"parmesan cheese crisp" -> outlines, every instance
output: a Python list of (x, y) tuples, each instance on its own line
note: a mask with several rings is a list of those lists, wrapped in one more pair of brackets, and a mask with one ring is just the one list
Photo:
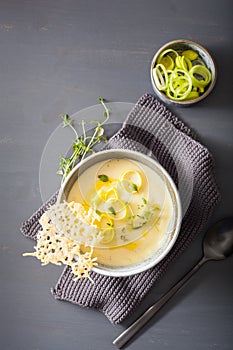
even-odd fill
[[(23, 256), (34, 256), (42, 262), (42, 265), (46, 265), (49, 263), (59, 265), (63, 264), (71, 267), (73, 274), (77, 276), (74, 280), (87, 277), (87, 278), (91, 279), (89, 274), (92, 268), (97, 265), (96, 258), (92, 257), (93, 250), (92, 246), (102, 238), (94, 222), (99, 220), (99, 216), (90, 207), (87, 212), (82, 204), (73, 202), (69, 203), (65, 202), (64, 203), (56, 204), (49, 208), (41, 217), (40, 222), (42, 229), (38, 232), (37, 239), (37, 244), (33, 253), (24, 253)], [(84, 253), (82, 252), (81, 247), (84, 243), (85, 246), (89, 246), (90, 250)]]

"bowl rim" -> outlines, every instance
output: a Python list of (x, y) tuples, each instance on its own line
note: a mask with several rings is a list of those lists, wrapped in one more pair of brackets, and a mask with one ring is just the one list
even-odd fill
[(151, 259), (151, 262), (145, 265), (139, 264), (133, 268), (134, 265), (129, 266), (131, 267), (130, 271), (125, 270), (123, 271), (112, 270), (110, 271), (103, 268), (95, 267), (91, 270), (102, 275), (114, 277), (125, 277), (137, 274), (145, 271), (155, 266), (167, 255), (174, 245), (176, 241), (179, 234), (182, 221), (182, 206), (181, 201), (178, 190), (173, 180), (164, 167), (156, 160), (143, 153), (137, 151), (124, 149), (110, 149), (108, 150), (103, 150), (89, 156), (77, 164), (68, 175), (65, 180), (62, 184), (59, 191), (57, 199), (57, 203), (61, 203), (63, 194), (65, 189), (71, 178), (76, 172), (79, 168), (89, 162), (94, 158), (113, 153), (119, 153), (123, 155), (129, 155), (127, 156), (133, 155), (147, 160), (152, 163), (165, 175), (167, 180), (168, 180), (173, 192), (177, 209), (177, 221), (176, 226), (172, 237), (168, 244), (161, 254), (155, 259)]
[[(186, 39), (176, 39), (178, 40), (173, 40), (166, 43), (161, 47), (160, 47), (154, 55), (152, 59), (150, 69), (150, 73), (151, 81), (153, 89), (158, 96), (159, 96), (162, 101), (166, 101), (167, 103), (182, 106), (188, 106), (196, 103), (202, 100), (208, 96), (212, 91), (216, 83), (217, 77), (217, 69), (215, 61), (212, 56), (206, 48), (200, 44), (192, 40)], [(189, 44), (197, 47), (207, 55), (213, 67), (212, 79), (210, 84), (207, 90), (200, 96), (194, 99), (190, 100), (174, 100), (168, 97), (162, 92), (158, 89), (154, 81), (153, 74), (153, 69), (158, 58), (161, 52), (173, 45), (177, 45), (175, 44), (185, 44), (189, 45)]]

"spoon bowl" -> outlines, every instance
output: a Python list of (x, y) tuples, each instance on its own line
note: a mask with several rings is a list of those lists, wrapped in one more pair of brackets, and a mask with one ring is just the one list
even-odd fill
[(219, 221), (212, 226), (207, 232), (205, 236), (203, 244), (204, 252), (204, 256), (209, 260), (220, 260), (224, 259), (233, 253), (233, 217), (229, 217)]

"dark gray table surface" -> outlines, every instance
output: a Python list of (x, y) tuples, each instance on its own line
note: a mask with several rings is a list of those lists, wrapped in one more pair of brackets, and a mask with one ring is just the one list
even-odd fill
[[(21, 257), (23, 252), (32, 250), (33, 242), (22, 236), (19, 230), (21, 222), (31, 214), (41, 203), (39, 180), (39, 164), (44, 147), (49, 137), (59, 123), (58, 115), (62, 113), (71, 114), (81, 109), (95, 104), (99, 95), (112, 102), (118, 101), (135, 103), (143, 93), (153, 93), (149, 75), (150, 63), (154, 53), (164, 43), (177, 38), (191, 39), (205, 46), (214, 56), (218, 70), (218, 79), (215, 89), (208, 98), (193, 107), (184, 109), (173, 107), (172, 111), (197, 132), (200, 138), (213, 154), (216, 165), (216, 173), (222, 199), (209, 224), (227, 215), (232, 215), (233, 188), (232, 183), (233, 168), (232, 155), (233, 144), (232, 85), (233, 34), (232, 19), (232, 4), (231, 0), (186, 1), (169, 0), (165, 1), (141, 0), (108, 1), (80, 0), (0, 0), (0, 194), (0, 214), (1, 220), (0, 251), (0, 349), (13, 350), (89, 349), (106, 350), (115, 349), (111, 342), (153, 302), (157, 300), (174, 283), (200, 258), (203, 232), (170, 268), (164, 278), (160, 280), (134, 314), (121, 325), (114, 326), (98, 311), (79, 307), (69, 303), (55, 300), (49, 290), (54, 286), (63, 268), (53, 266), (41, 267), (35, 259)], [(126, 348), (138, 350), (145, 349), (202, 350), (211, 349), (232, 350), (233, 336), (232, 277), (233, 257), (224, 261), (207, 263), (192, 279), (148, 324)]]

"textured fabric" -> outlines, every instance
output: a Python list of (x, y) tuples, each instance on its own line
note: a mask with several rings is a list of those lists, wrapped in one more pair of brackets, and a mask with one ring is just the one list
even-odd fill
[[(53, 292), (55, 298), (68, 301), (86, 307), (91, 307), (101, 310), (112, 323), (121, 323), (135, 308), (145, 296), (158, 279), (164, 274), (170, 263), (186, 249), (195, 236), (203, 229), (219, 199), (219, 195), (213, 172), (213, 163), (211, 155), (205, 147), (198, 142), (193, 132), (181, 121), (176, 117), (162, 104), (152, 96), (147, 94), (142, 96), (128, 116), (122, 127), (107, 143), (105, 149), (115, 149), (119, 148), (140, 151), (158, 160), (170, 174), (178, 187), (182, 204), (184, 217), (178, 239), (170, 252), (159, 264), (145, 272), (133, 276), (120, 278), (104, 276), (91, 272), (94, 285), (88, 279), (75, 282), (70, 268), (66, 266)], [(56, 194), (24, 223), (21, 229), (26, 236), (35, 239), (40, 225), (38, 221), (45, 210), (56, 201)]]

